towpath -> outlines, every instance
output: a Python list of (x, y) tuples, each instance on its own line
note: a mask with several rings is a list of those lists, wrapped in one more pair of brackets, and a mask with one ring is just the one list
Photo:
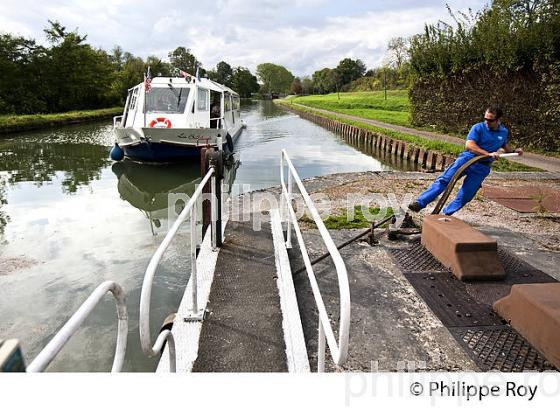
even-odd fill
[[(377, 127), (395, 131), (429, 139), (443, 141), (457, 145), (464, 145), (465, 141), (463, 138), (427, 131), (396, 125), (390, 124), (375, 120), (367, 119), (360, 117), (306, 106), (301, 104), (293, 103), (292, 105), (316, 111), (320, 113), (334, 115), (348, 120), (357, 121), (372, 125)], [(525, 165), (542, 169), (546, 171), (555, 172), (560, 172), (560, 158), (551, 157), (534, 153), (526, 152), (522, 157), (514, 158), (508, 158), (508, 160), (524, 164)]]

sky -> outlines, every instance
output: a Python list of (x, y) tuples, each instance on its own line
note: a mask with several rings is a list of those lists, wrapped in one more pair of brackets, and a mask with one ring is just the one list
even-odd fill
[(42, 29), (48, 26), (47, 20), (57, 20), (71, 31), (77, 28), (80, 34), (87, 34), (87, 43), (109, 51), (116, 45), (142, 58), (153, 55), (166, 60), (168, 52), (179, 46), (189, 48), (206, 69), (211, 69), (220, 61), (227, 61), (230, 65), (247, 67), (253, 72), (258, 64), (268, 62), (283, 65), (298, 76), (305, 76), (325, 67), (335, 67), (341, 59), (348, 57), (353, 59), (360, 58), (369, 69), (383, 64), (389, 40), (394, 37), (407, 37), (422, 31), (425, 23), (436, 23), (439, 19), (451, 22), (445, 4), (449, 4), (452, 10), (479, 10), (488, 2), (480, 0), (380, 0), (376, 1), (368, 0), (220, 0), (212, 1), (196, 0), (163, 0), (146, 2), (137, 0), (46, 0), (39, 2), (34, 0), (0, 0), (0, 32), (15, 34), (47, 43)]

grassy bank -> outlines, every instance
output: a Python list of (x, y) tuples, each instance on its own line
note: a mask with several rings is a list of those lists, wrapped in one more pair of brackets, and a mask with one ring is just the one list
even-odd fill
[(376, 92), (368, 92), (336, 93), (324, 95), (315, 95), (291, 98), (290, 101), (310, 107), (322, 109), (344, 114), (358, 116), (362, 118), (376, 120), (391, 124), (412, 127), (410, 120), (409, 109), (408, 90), (392, 90), (387, 92), (387, 100), (384, 99), (384, 94), (382, 91)]
[[(392, 208), (381, 209), (377, 207), (370, 207), (366, 208), (359, 205), (350, 210), (346, 209), (341, 214), (331, 215), (324, 219), (323, 220), (326, 228), (330, 230), (337, 229), (358, 229), (371, 227), (372, 223), (379, 221), (395, 214)], [(316, 228), (316, 225), (312, 218), (307, 215), (303, 215), (299, 220), (306, 223), (311, 228)], [(388, 224), (386, 223), (381, 226), (384, 227)]]
[(16, 132), (37, 129), (46, 128), (54, 126), (92, 121), (111, 117), (122, 113), (122, 107), (114, 107), (105, 109), (65, 112), (67, 113), (47, 114), (21, 115), (0, 115), (0, 133)]
[[(354, 126), (387, 136), (391, 138), (412, 143), (422, 148), (439, 152), (443, 154), (456, 155), (464, 151), (464, 147), (443, 141), (429, 139), (400, 132), (374, 126), (363, 122), (345, 119), (335, 114), (329, 114), (321, 113), (311, 109), (298, 106), (293, 108), (336, 121)], [(522, 171), (543, 171), (540, 169), (531, 167), (518, 163), (509, 161), (504, 159), (494, 162), (492, 166), (493, 170), (501, 172)], [(293, 98), (285, 100), (274, 100), (274, 102), (283, 105), (290, 106), (292, 101), (297, 100)]]

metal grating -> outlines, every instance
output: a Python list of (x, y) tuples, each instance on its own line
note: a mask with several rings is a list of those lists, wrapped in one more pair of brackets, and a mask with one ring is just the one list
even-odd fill
[(495, 370), (503, 372), (514, 372), (555, 370), (555, 367), (551, 364), (519, 334), (509, 326), (489, 327), (467, 328), (457, 328), (451, 329), (452, 334), (465, 349), (469, 355), (483, 371)]
[(424, 300), (429, 307), (442, 322), (447, 327), (484, 326), (499, 325), (503, 324), (502, 320), (494, 313), (489, 305), (481, 304), (473, 297), (467, 293), (464, 283), (458, 280), (450, 273), (435, 272), (431, 273), (405, 272), (405, 276)]
[(503, 248), (498, 248), (498, 255), (507, 274), (505, 280), (484, 282), (463, 282), (459, 280), (433, 257), (419, 242), (409, 247), (400, 249), (392, 248), (388, 250), (404, 275), (429, 307), (449, 330), (482, 371), (495, 370), (505, 372), (540, 371), (556, 369), (518, 333), (494, 313), (491, 306), (498, 299), (508, 294), (512, 285), (518, 283), (536, 283), (557, 282), (554, 278), (538, 270)]
[(506, 273), (509, 274), (515, 274), (520, 272), (534, 269), (532, 266), (525, 262), (515, 255), (501, 247), (498, 247), (498, 256)]
[[(404, 248), (389, 248), (390, 253), (400, 269), (404, 272), (450, 272), (419, 242), (415, 242), (411, 246)], [(498, 257), (502, 264), (507, 275), (516, 275), (530, 271), (536, 271), (533, 267), (502, 247), (498, 247)], [(528, 276), (532, 276), (530, 273)]]
[(446, 268), (436, 259), (432, 255), (427, 249), (418, 242), (407, 248), (389, 248), (390, 252), (400, 269), (404, 272), (448, 272), (448, 269)]

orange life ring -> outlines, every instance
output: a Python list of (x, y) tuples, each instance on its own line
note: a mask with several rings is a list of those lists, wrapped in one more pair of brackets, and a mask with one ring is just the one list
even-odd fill
[(168, 119), (164, 117), (159, 117), (149, 122), (149, 127), (154, 128), (171, 128), (171, 121)]

